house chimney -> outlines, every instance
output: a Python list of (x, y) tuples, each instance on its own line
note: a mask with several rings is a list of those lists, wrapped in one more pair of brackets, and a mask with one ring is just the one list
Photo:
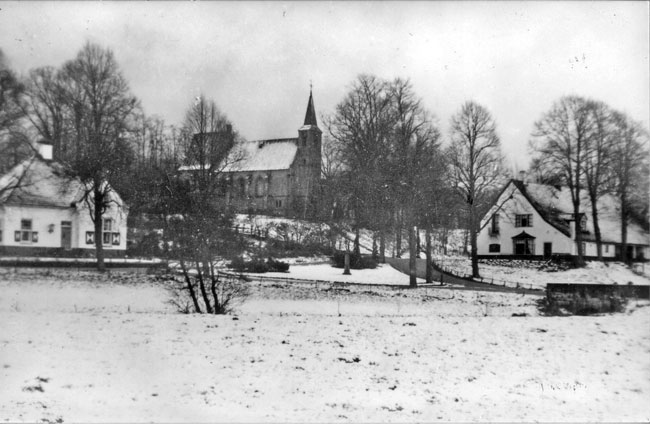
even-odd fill
[(522, 171), (519, 171), (519, 180), (523, 183), (525, 183), (526, 172), (524, 170), (520, 170)]
[(41, 157), (43, 160), (47, 160), (48, 161), (53, 159), (53, 145), (46, 141), (40, 141), (37, 145), (38, 153)]

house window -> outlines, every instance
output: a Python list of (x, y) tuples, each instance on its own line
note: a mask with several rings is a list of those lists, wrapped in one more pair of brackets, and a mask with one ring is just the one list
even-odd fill
[(585, 242), (581, 242), (581, 247), (583, 256), (584, 255), (586, 255), (586, 244)]
[(276, 198), (275, 203), (276, 208), (281, 208), (282, 206), (282, 200), (278, 199), (277, 200)]
[(109, 218), (103, 220), (102, 235), (102, 241), (104, 245), (111, 245), (112, 243), (113, 220)]
[(586, 222), (586, 217), (583, 216), (580, 220), (580, 228), (583, 232), (584, 231), (587, 229)]
[(32, 219), (22, 219), (21, 222), (21, 228), (19, 232), (16, 232), (16, 241), (28, 243), (34, 243), (38, 242), (38, 233), (32, 230)]
[(517, 214), (515, 218), (515, 227), (532, 227), (532, 222), (533, 218), (532, 214)]
[(607, 244), (605, 244), (605, 253), (609, 253), (609, 245)]
[(491, 226), (490, 230), (490, 234), (493, 235), (498, 235), (499, 233), (499, 215), (495, 213), (492, 218)]
[(489, 247), (489, 252), (492, 253), (500, 253), (500, 244), (490, 244)]
[(535, 248), (534, 239), (520, 239), (518, 240), (514, 240), (514, 251), (515, 255), (535, 255)]

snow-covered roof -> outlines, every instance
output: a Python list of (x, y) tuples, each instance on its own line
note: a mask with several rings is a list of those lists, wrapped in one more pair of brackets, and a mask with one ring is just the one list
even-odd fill
[[(567, 234), (570, 227), (569, 221), (573, 216), (573, 207), (570, 189), (547, 185), (521, 182), (516, 180), (511, 181), (517, 188), (531, 203), (542, 217), (559, 230)], [(612, 194), (606, 194), (598, 200), (598, 220), (602, 241), (609, 243), (621, 243), (620, 201)], [(583, 190), (581, 194), (581, 213), (585, 213), (587, 228), (587, 232), (583, 233), (583, 240), (588, 241), (595, 241), (595, 235), (590, 202), (587, 191)], [(650, 236), (641, 226), (634, 222), (629, 222), (627, 240), (628, 244), (650, 245)]]
[[(0, 205), (32, 206), (66, 208), (71, 207), (82, 199), (85, 190), (82, 181), (67, 174), (63, 166), (53, 161), (47, 161), (36, 155), (23, 161), (0, 178)], [(122, 201), (118, 194), (111, 190), (110, 195), (113, 201), (122, 205)]]
[[(285, 138), (283, 139), (275, 139), (240, 142), (231, 150), (225, 162), (225, 166), (216, 168), (223, 172), (248, 172), (257, 171), (288, 170), (295, 159), (298, 147), (298, 138)], [(187, 165), (179, 168), (180, 171), (190, 171), (200, 169), (200, 165)], [(207, 164), (204, 169), (211, 168)]]
[(297, 138), (262, 140), (238, 143), (238, 154), (243, 154), (242, 161), (233, 160), (224, 168), (224, 172), (239, 172), (262, 171), (278, 170), (289, 169), (295, 158), (297, 151)]

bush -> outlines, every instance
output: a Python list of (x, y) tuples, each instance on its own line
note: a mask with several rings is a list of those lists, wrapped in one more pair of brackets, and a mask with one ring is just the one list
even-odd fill
[[(372, 257), (360, 255), (356, 255), (351, 252), (350, 255), (350, 269), (374, 269), (377, 267), (377, 263)], [(345, 255), (345, 251), (336, 251), (334, 255), (332, 256), (333, 266), (337, 268), (344, 268)]]
[(275, 260), (271, 258), (268, 258), (267, 262), (268, 270), (271, 272), (288, 272), (290, 265), (287, 263), (280, 261)]
[(289, 264), (269, 258), (266, 262), (260, 259), (253, 259), (249, 261), (245, 261), (242, 257), (237, 257), (226, 266), (237, 272), (263, 273), (270, 272), (287, 272), (289, 269)]

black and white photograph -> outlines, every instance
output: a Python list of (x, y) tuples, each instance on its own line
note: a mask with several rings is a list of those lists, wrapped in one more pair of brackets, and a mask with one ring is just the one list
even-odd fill
[(650, 422), (650, 1), (376, 1), (0, 1), (0, 423), (557, 422)]

